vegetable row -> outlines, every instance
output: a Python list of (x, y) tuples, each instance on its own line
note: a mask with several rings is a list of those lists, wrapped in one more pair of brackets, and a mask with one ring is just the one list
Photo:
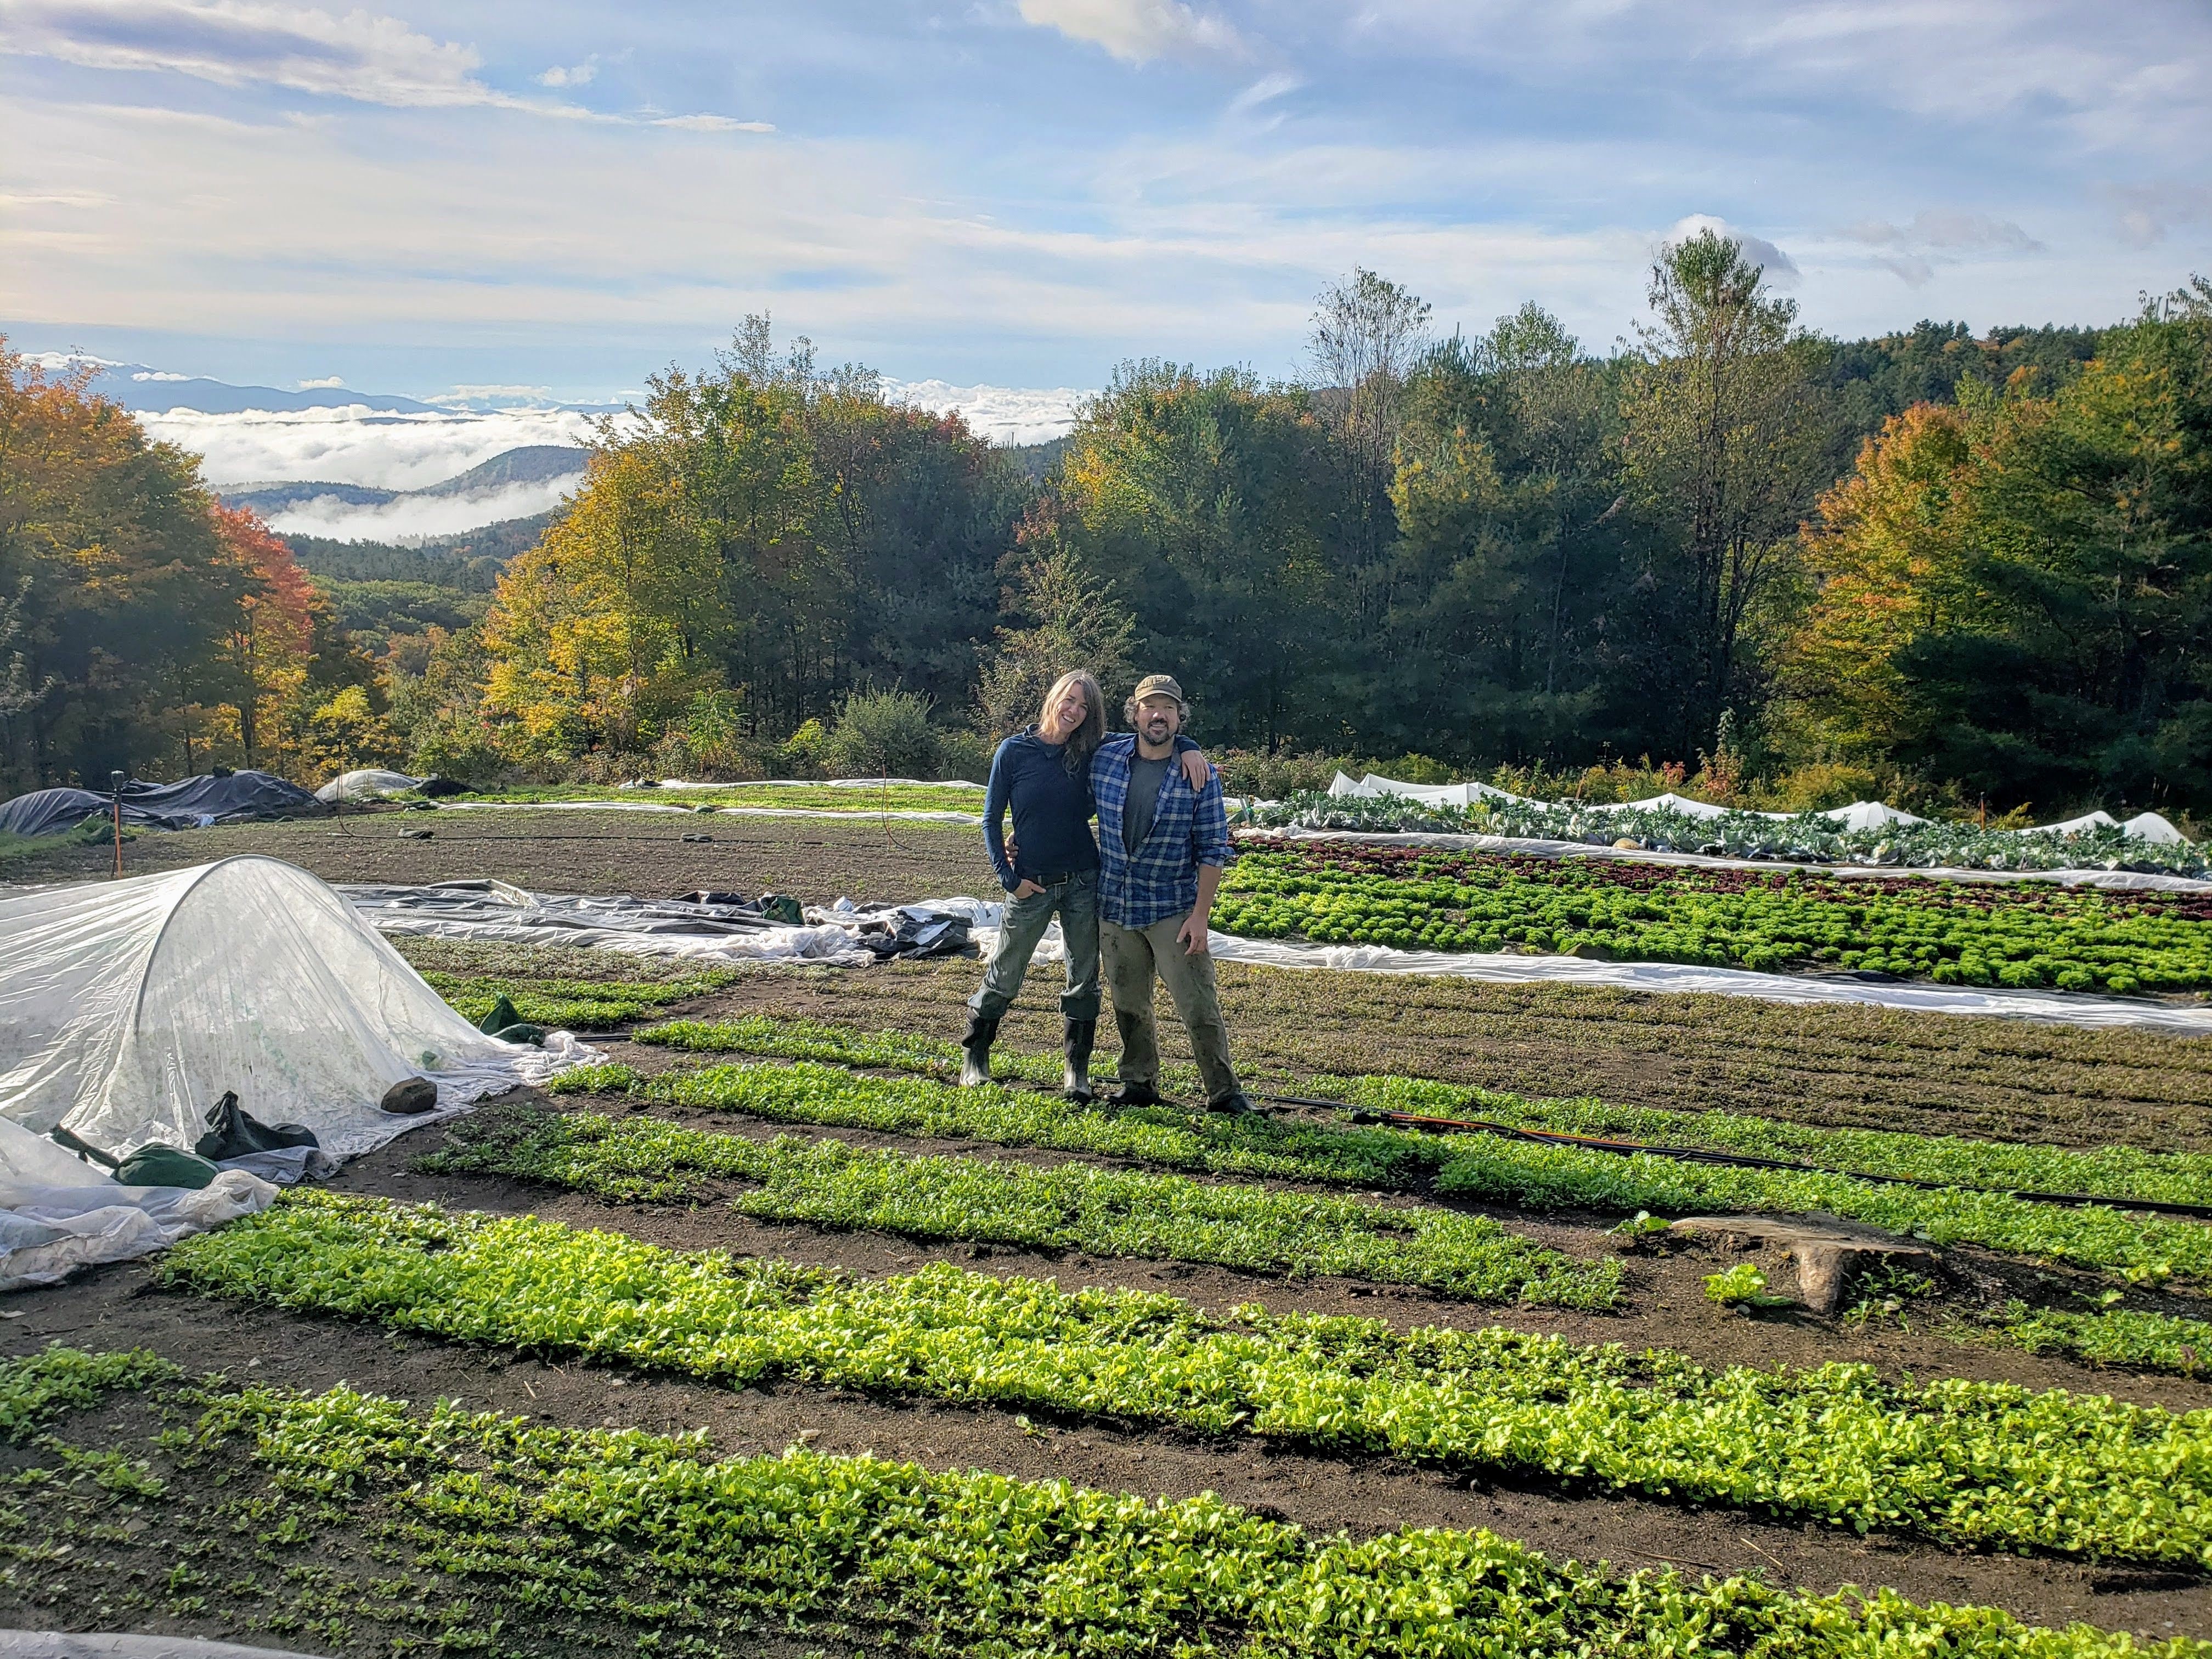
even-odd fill
[[(1410, 1078), (1322, 1076), (1303, 1080), (1299, 1092), (1343, 1099), (1347, 1104), (1497, 1121), (1516, 1127), (1728, 1152), (1841, 1170), (2005, 1192), (2030, 1191), (2212, 1206), (2212, 1154), (2151, 1152), (2117, 1145), (2081, 1149), (1811, 1124), (1715, 1109), (1695, 1112), (1612, 1105), (1591, 1097), (1534, 1099), (1507, 1092)], [(636, 1042), (695, 1052), (735, 1052), (945, 1077), (957, 1073), (961, 1052), (952, 1042), (892, 1030), (872, 1032), (811, 1020), (750, 1017), (729, 1021), (671, 1021), (635, 1032)], [(1000, 1047), (992, 1055), (994, 1076), (1057, 1086), (1060, 1056), (1022, 1054)]]
[[(187, 1560), (165, 1573), (172, 1616), (214, 1615), (283, 1632), (328, 1608), (453, 1651), (510, 1645), (519, 1631), (572, 1652), (633, 1642), (641, 1650), (743, 1652), (797, 1633), (853, 1650), (862, 1630), (928, 1653), (1022, 1654), (1035, 1659), (1468, 1659), (1482, 1654), (1674, 1653), (1872, 1659), (1934, 1650), (1963, 1659), (2201, 1659), (2212, 1644), (2143, 1643), (2086, 1626), (2038, 1631), (1990, 1608), (1915, 1606), (1890, 1591), (1810, 1597), (1751, 1580), (1564, 1565), (1486, 1532), (1406, 1529), (1365, 1539), (1315, 1535), (1205, 1495), (1170, 1501), (794, 1449), (778, 1456), (718, 1459), (703, 1437), (564, 1430), (441, 1403), (427, 1412), (343, 1386), (317, 1395), (255, 1388), (210, 1393), (175, 1455), (195, 1476), (136, 1512), (140, 1532), (263, 1535), (295, 1565), (281, 1584), (210, 1581)], [(59, 1510), (49, 1486), (32, 1490), (33, 1529), (0, 1544), (22, 1589), (79, 1596), (88, 1577), (122, 1578), (100, 1556), (118, 1532)], [(54, 1353), (0, 1367), (0, 1389), (17, 1372), (58, 1362)]]
[[(1452, 1194), (1522, 1207), (1662, 1214), (1826, 1212), (1946, 1244), (1966, 1243), (2150, 1281), (2175, 1278), (2212, 1281), (2212, 1226), (2097, 1204), (2069, 1208), (1964, 1187), (1928, 1191), (1832, 1174), (1729, 1167), (1478, 1135), (1431, 1138), (1390, 1129), (1335, 1128), (1261, 1118), (1214, 1121), (1169, 1111), (1125, 1114), (998, 1088), (963, 1090), (922, 1078), (873, 1078), (800, 1061), (787, 1065), (721, 1065), (641, 1076), (622, 1066), (576, 1069), (556, 1082), (562, 1090), (621, 1091), (688, 1107), (735, 1110), (763, 1119), (1046, 1147), (1220, 1174), (1271, 1176), (1386, 1190)], [(1386, 1081), (1372, 1097), (1390, 1098)]]
[(422, 970), (422, 977), (451, 1006), (473, 1024), (486, 1018), (501, 996), (508, 997), (523, 1023), (575, 1030), (605, 1030), (654, 1014), (676, 1003), (706, 995), (734, 981), (739, 976), (734, 970), (711, 969), (675, 978), (662, 980), (586, 981), (554, 978), (518, 979), (489, 975), (461, 975), (434, 969)]
[(617, 1202), (690, 1197), (703, 1176), (759, 1182), (735, 1206), (756, 1218), (923, 1238), (979, 1241), (1029, 1248), (1083, 1249), (1096, 1255), (1180, 1261), (1292, 1277), (1333, 1274), (1370, 1282), (1413, 1285), (1459, 1298), (1605, 1310), (1619, 1302), (1620, 1266), (1614, 1260), (1578, 1261), (1480, 1218), (1435, 1208), (1395, 1208), (1247, 1185), (1212, 1185), (1181, 1176), (1070, 1163), (1048, 1167), (958, 1157), (922, 1157), (786, 1135), (765, 1141), (697, 1130), (651, 1118), (507, 1110), (459, 1124), (446, 1150), (417, 1161), (429, 1173), (489, 1173), (550, 1182)]
[(1711, 1371), (1671, 1354), (1577, 1347), (1549, 1336), (1431, 1328), (1401, 1334), (1378, 1321), (1273, 1315), (1251, 1306), (1216, 1319), (1174, 1297), (989, 1277), (939, 1264), (877, 1282), (712, 1252), (687, 1255), (532, 1217), (468, 1215), (316, 1192), (173, 1247), (155, 1270), (161, 1283), (204, 1294), (376, 1321), (395, 1330), (672, 1370), (738, 1388), (775, 1379), (1121, 1419), (1210, 1434), (1249, 1433), (1337, 1454), (1385, 1454), (1459, 1468), (1924, 1536), (1959, 1547), (2043, 1550), (2212, 1568), (2212, 1416), (1956, 1378), (1921, 1386), (1887, 1382), (1869, 1367)]
[(1814, 811), (1778, 819), (1757, 812), (1728, 811), (1717, 817), (1698, 817), (1671, 807), (1596, 806), (1533, 802), (1486, 802), (1465, 809), (1394, 797), (1358, 798), (1304, 793), (1256, 807), (1239, 821), (1264, 827), (1382, 832), (1476, 834), (1611, 845), (1619, 838), (1636, 839), (1647, 849), (1814, 862), (2007, 871), (2129, 868), (2201, 878), (2208, 872), (2204, 842), (2154, 843), (2126, 835), (2116, 825), (2095, 826), (2071, 834), (1988, 830), (1970, 824), (1933, 822), (1848, 831)]
[(1513, 856), (1406, 854), (1322, 843), (1291, 850), (1246, 852), (1225, 878), (1212, 922), (1226, 933), (1453, 951), (1559, 953), (1766, 970), (1824, 966), (1932, 979), (1938, 983), (2124, 993), (2212, 988), (2212, 921), (2136, 896), (2053, 888), (1998, 902), (1953, 884), (1876, 884), (1814, 875), (1695, 871)]

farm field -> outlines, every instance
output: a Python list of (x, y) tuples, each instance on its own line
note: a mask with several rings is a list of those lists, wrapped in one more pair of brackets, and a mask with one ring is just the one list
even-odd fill
[[(1907, 1626), (1962, 1654), (2111, 1652), (2105, 1632), (2212, 1639), (2212, 1224), (2124, 1210), (2126, 1199), (2212, 1202), (2212, 1041), (1873, 1010), (1223, 967), (1224, 1000), (1241, 1064), (1263, 1090), (1819, 1164), (1822, 1178), (1353, 1125), (1327, 1108), (1281, 1107), (1258, 1122), (1074, 1107), (1020, 1085), (1054, 1078), (1057, 1018), (1042, 973), (1004, 1026), (996, 1090), (947, 1086), (972, 962), (892, 963), (862, 970), (703, 969), (577, 951), (405, 939), (402, 951), (472, 1018), (507, 994), (525, 1016), (594, 1029), (607, 1064), (398, 1140), (313, 1193), (145, 1261), (0, 1299), (0, 1404), (14, 1479), (0, 1533), (0, 1601), (9, 1621), (224, 1634), (318, 1653), (630, 1651), (650, 1629), (664, 1651), (1408, 1654), (1698, 1640), (1715, 1650), (1875, 1652)], [(702, 846), (646, 831), (599, 842), (485, 812), (504, 837), (402, 843), (302, 823), (137, 841), (130, 850), (272, 850), (337, 879), (424, 880), (483, 872), (584, 892), (757, 885), (825, 901), (866, 873), (887, 897), (984, 889), (971, 838), (811, 823)], [(1815, 1204), (1927, 1232), (1942, 1266), (1862, 1280), (1837, 1318), (1716, 1300), (1751, 1271), (1786, 1292), (1795, 1273), (1776, 1252), (1618, 1229), (1636, 1212), (1806, 1208)], [(2106, 1195), (2113, 1206), (2071, 1210), (2008, 1197), (2020, 1187)], [(1189, 1089), (1171, 1018), (1167, 1083)]]

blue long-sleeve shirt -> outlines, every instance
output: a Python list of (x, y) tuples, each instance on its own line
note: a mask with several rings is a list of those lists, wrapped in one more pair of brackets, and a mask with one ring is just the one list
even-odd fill
[[(983, 813), (985, 847), (1004, 889), (1011, 894), (1025, 877), (1083, 872), (1099, 868), (1101, 857), (1089, 824), (1096, 808), (1089, 767), (1070, 775), (1064, 763), (1065, 745), (1047, 744), (1034, 725), (1003, 741), (995, 753), (988, 781)], [(1008, 858), (1003, 820), (1011, 810), (1018, 859)], [(1177, 759), (1200, 745), (1179, 733), (1174, 744)]]
[[(1094, 809), (1087, 768), (1071, 774), (1064, 763), (1065, 745), (1045, 743), (1034, 726), (1005, 740), (996, 751), (988, 781), (983, 813), (986, 848), (1004, 889), (1012, 893), (1025, 877), (1097, 869), (1100, 857), (1089, 825)], [(1011, 809), (1018, 860), (1009, 860), (1005, 842), (1004, 819)]]

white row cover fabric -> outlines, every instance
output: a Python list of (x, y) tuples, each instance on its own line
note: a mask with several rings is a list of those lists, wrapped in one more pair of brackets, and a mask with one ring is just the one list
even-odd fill
[(314, 792), (318, 799), (326, 803), (351, 800), (378, 799), (416, 789), (428, 780), (383, 769), (362, 769), (343, 773)]
[(722, 962), (803, 963), (857, 965), (876, 958), (854, 945), (853, 933), (836, 925), (785, 927), (732, 923), (710, 906), (680, 901), (647, 901), (631, 897), (536, 894), (497, 880), (481, 880), (416, 887), (351, 884), (339, 889), (365, 923), (383, 933), (615, 950), (628, 954)]
[[(1519, 802), (1534, 800), (1477, 782), (1438, 786), (1409, 784), (1370, 774), (1357, 781), (1339, 770), (1327, 792), (1334, 798), (1404, 798), (1424, 805), (1468, 807), (1485, 799)], [(2123, 823), (2100, 811), (2062, 822), (2011, 833), (2066, 835), (2096, 827), (2120, 827), (2126, 836), (2155, 844), (2179, 844), (2185, 840), (2176, 827), (2158, 813), (2146, 811)], [(1919, 824), (1929, 820), (1879, 802), (1861, 801), (1818, 814), (1849, 832), (1877, 830), (1893, 824)], [(1670, 809), (1688, 817), (1708, 821), (1728, 816), (1729, 809), (1669, 793), (1626, 803), (1586, 805), (1586, 812)], [(1797, 815), (1784, 812), (1758, 812), (1748, 815), (1774, 820), (1785, 820)]]
[(228, 1091), (262, 1121), (304, 1123), (336, 1158), (369, 1150), (427, 1120), (385, 1115), (378, 1105), (389, 1085), (418, 1074), (437, 1084), (443, 1110), (553, 1074), (592, 1055), (565, 1035), (545, 1049), (500, 1042), (463, 1020), (336, 892), (308, 872), (270, 857), (243, 856), (134, 878), (30, 890), (0, 902), (0, 1114), (38, 1135), (60, 1126), (118, 1157), (154, 1140), (189, 1149), (204, 1130), (204, 1115)]
[(820, 780), (757, 780), (729, 784), (665, 778), (648, 782), (641, 780), (619, 786), (627, 788), (657, 788), (687, 790), (714, 790), (747, 788), (823, 788), (848, 790), (881, 789), (886, 786), (982, 790), (985, 785), (963, 780), (927, 780), (903, 777)]
[[(1914, 983), (1889, 984), (1668, 963), (1603, 963), (1571, 957), (1408, 951), (1378, 945), (1334, 945), (1247, 939), (1210, 931), (1209, 949), (1217, 960), (1282, 969), (1451, 976), (1497, 983), (1544, 982), (1604, 987), (1647, 993), (1723, 994), (1798, 1004), (1857, 1004), (1954, 1014), (1983, 1015), (2092, 1028), (2148, 1026), (2192, 1036), (2212, 1034), (2212, 1011), (2056, 992), (1961, 988)], [(967, 917), (987, 961), (995, 949), (1004, 905), (960, 896), (908, 907)], [(1065, 957), (1057, 921), (1049, 925), (1035, 960), (1057, 963)]]
[(206, 1188), (124, 1186), (46, 1139), (0, 1117), (0, 1292), (56, 1282), (79, 1267), (142, 1256), (175, 1243), (179, 1238), (265, 1208), (276, 1197), (276, 1186), (238, 1169), (222, 1169)]
[(1773, 860), (1745, 860), (1705, 854), (1625, 849), (1550, 839), (1421, 831), (1389, 832), (1316, 830), (1294, 826), (1278, 830), (1236, 830), (1231, 834), (1237, 842), (1262, 843), (1272, 841), (1347, 842), (1464, 851), (1525, 854), (1557, 859), (1591, 859), (1701, 868), (1806, 872), (1838, 879), (1894, 880), (1913, 878), (1994, 884), (2045, 882), (2119, 890), (2212, 893), (2212, 879), (2099, 868), (2012, 872), (1948, 866), (1880, 866), (1809, 864)]

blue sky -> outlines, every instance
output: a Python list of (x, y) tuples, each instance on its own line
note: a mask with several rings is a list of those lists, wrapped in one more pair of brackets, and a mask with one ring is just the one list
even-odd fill
[(1709, 218), (1755, 239), (1811, 327), (1850, 336), (1937, 317), (1972, 323), (2111, 320), (2212, 264), (2212, 15), (2203, 0), (1859, 0), (1856, 3), (1433, 0), (978, 0), (973, 4), (398, 4), (325, 10), (272, 0), (0, 0), (0, 316), (20, 349), (81, 348), (184, 372), (288, 386), (319, 378), (418, 395), (491, 385), (591, 398), (631, 389), (667, 361), (700, 362), (748, 310), (896, 377), (1035, 387), (1097, 386), (1117, 360), (1142, 354), (1294, 374), (1316, 291), (1358, 262), (1404, 282), (1470, 331), (1533, 297), (1601, 350), (1636, 320), (1652, 249), (1682, 223)]

